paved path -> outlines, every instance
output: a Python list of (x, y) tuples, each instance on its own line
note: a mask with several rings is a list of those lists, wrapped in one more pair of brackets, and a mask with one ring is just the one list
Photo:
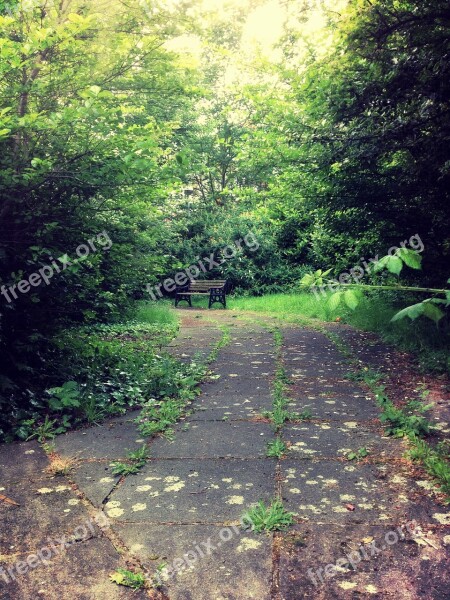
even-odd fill
[[(145, 592), (132, 593), (108, 582), (108, 573), (128, 561), (153, 573), (162, 562), (172, 568), (164, 573), (161, 596), (175, 600), (268, 600), (386, 598), (449, 600), (450, 596), (449, 562), (450, 522), (447, 509), (433, 500), (423, 478), (417, 482), (403, 456), (402, 442), (383, 437), (374, 401), (366, 390), (344, 377), (350, 370), (343, 357), (325, 335), (308, 329), (284, 328), (282, 358), (288, 376), (294, 383), (288, 388), (293, 412), (312, 411), (313, 419), (283, 426), (282, 435), (289, 446), (288, 456), (281, 460), (265, 457), (267, 441), (274, 439), (274, 429), (259, 416), (272, 408), (272, 384), (276, 366), (274, 337), (267, 324), (232, 318), (229, 312), (179, 311), (184, 315), (182, 332), (169, 351), (187, 361), (199, 352), (205, 357), (222, 336), (219, 325), (230, 327), (231, 342), (221, 349), (213, 369), (221, 378), (205, 383), (192, 411), (177, 427), (174, 442), (159, 437), (150, 442), (151, 458), (139, 474), (120, 480), (110, 474), (110, 463), (143, 444), (130, 415), (95, 428), (69, 433), (56, 441), (59, 454), (80, 459), (69, 480), (53, 479), (44, 472), (48, 460), (36, 443), (0, 447), (2, 493), (15, 500), (20, 506), (0, 504), (3, 525), (0, 534), (0, 562), (5, 570), (60, 536), (80, 536), (86, 520), (96, 518), (101, 527), (91, 523), (89, 533), (49, 560), (49, 566), (37, 566), (6, 585), (0, 576), (0, 599), (144, 598)], [(281, 497), (286, 508), (295, 513), (298, 523), (284, 533), (256, 534), (238, 527), (243, 510), (260, 500), (269, 501)], [(347, 452), (364, 447), (370, 451), (369, 457), (357, 464), (345, 459)], [(420, 524), (419, 534), (411, 535), (405, 527), (414, 519)], [(219, 323), (206, 320), (211, 314)]]

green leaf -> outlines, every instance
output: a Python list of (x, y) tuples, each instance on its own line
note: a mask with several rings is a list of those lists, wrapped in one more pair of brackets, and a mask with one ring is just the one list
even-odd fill
[(403, 309), (397, 313), (392, 317), (391, 322), (394, 322), (406, 317), (408, 317), (412, 320), (414, 320), (420, 316), (424, 313), (424, 303), (417, 303), (419, 304), (412, 305)]
[(314, 284), (315, 280), (315, 278), (313, 274), (306, 274), (300, 281), (301, 284), (305, 286), (310, 286)]
[(388, 259), (387, 263), (387, 267), (388, 271), (394, 274), (399, 275), (403, 267), (403, 263), (401, 259), (397, 256), (389, 256)]
[(346, 290), (344, 294), (344, 300), (347, 306), (352, 310), (354, 310), (358, 305), (360, 300), (359, 299), (358, 295), (352, 290)]
[(372, 268), (374, 273), (378, 272), (387, 266), (389, 258), (391, 257), (387, 256), (386, 256), (375, 262)]
[(423, 315), (427, 317), (436, 323), (438, 323), (445, 315), (445, 313), (433, 303), (425, 301), (424, 306)]
[(435, 304), (440, 303), (439, 299), (428, 299), (422, 302), (405, 308), (397, 313), (391, 320), (393, 322), (397, 321), (408, 316), (412, 320), (414, 320), (420, 316), (425, 316), (433, 321), (437, 324), (446, 314)]
[(118, 585), (123, 585), (125, 581), (125, 576), (121, 573), (116, 573), (118, 572), (110, 574), (110, 580)]
[(422, 258), (416, 251), (404, 248), (400, 248), (397, 252), (398, 255), (405, 264), (409, 267), (415, 269), (421, 269)]
[(337, 292), (333, 294), (332, 294), (328, 300), (327, 304), (329, 309), (332, 311), (336, 310), (336, 308), (340, 305), (343, 293), (341, 292)]

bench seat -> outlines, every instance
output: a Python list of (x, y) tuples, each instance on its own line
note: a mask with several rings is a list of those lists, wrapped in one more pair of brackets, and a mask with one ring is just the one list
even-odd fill
[(214, 303), (219, 302), (226, 308), (226, 296), (228, 284), (226, 280), (192, 280), (186, 285), (178, 288), (175, 295), (175, 307), (177, 307), (180, 301), (186, 301), (192, 308), (192, 296), (197, 295), (209, 295), (209, 309)]

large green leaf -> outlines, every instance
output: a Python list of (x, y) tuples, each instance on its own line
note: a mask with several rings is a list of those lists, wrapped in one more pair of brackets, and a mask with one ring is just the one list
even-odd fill
[(314, 285), (315, 281), (315, 276), (312, 274), (306, 274), (300, 281), (301, 285), (308, 286)]
[(340, 291), (331, 295), (327, 303), (328, 308), (332, 311), (336, 310), (336, 308), (340, 305), (342, 298), (343, 294), (344, 293)]
[(391, 320), (393, 322), (397, 321), (403, 318), (408, 317), (412, 320), (414, 320), (420, 316), (424, 313), (424, 303), (417, 303), (419, 304), (412, 305), (403, 309), (394, 315)]
[(397, 253), (398, 255), (408, 267), (415, 269), (421, 269), (422, 258), (416, 251), (409, 249), (405, 248), (401, 248)]
[(387, 268), (389, 272), (393, 273), (397, 275), (401, 272), (403, 266), (403, 262), (398, 256), (394, 255), (387, 255), (382, 258), (375, 263), (373, 267), (373, 272), (378, 272), (385, 268)]
[(390, 257), (389, 256), (385, 256), (374, 263), (372, 268), (375, 273), (380, 271), (386, 267), (387, 267), (388, 261)]
[(424, 301), (424, 308), (423, 315), (427, 317), (437, 323), (446, 315), (436, 304), (429, 302)]
[(352, 290), (346, 290), (344, 293), (344, 299), (345, 303), (350, 309), (354, 310), (358, 305), (360, 301), (360, 298), (359, 298), (357, 293)]
[(412, 321), (422, 315), (437, 323), (446, 315), (436, 304), (434, 299), (428, 299), (422, 302), (412, 305), (398, 312), (391, 320), (394, 322), (406, 317), (409, 317)]
[(401, 259), (397, 256), (389, 256), (387, 262), (387, 267), (388, 271), (394, 274), (399, 275), (403, 267), (403, 263)]

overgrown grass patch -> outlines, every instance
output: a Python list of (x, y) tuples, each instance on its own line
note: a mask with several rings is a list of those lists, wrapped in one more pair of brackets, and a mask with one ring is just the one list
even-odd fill
[(380, 420), (385, 423), (386, 433), (395, 437), (406, 437), (411, 445), (407, 455), (412, 460), (421, 462), (425, 469), (436, 482), (445, 498), (446, 503), (450, 503), (450, 474), (449, 449), (447, 443), (440, 443), (434, 450), (425, 439), (430, 433), (430, 423), (424, 414), (433, 406), (420, 401), (412, 401), (401, 408), (396, 407), (386, 394), (386, 387), (381, 383), (382, 375), (369, 369), (357, 371), (353, 378), (365, 382), (372, 391), (381, 410)]
[(178, 318), (176, 312), (172, 309), (171, 302), (162, 300), (157, 302), (147, 301), (140, 301), (136, 306), (134, 319), (139, 322), (153, 324), (161, 324), (178, 325)]
[(317, 301), (314, 295), (309, 293), (300, 293), (296, 294), (275, 294), (253, 297), (243, 297), (230, 299), (229, 306), (232, 310), (240, 310), (272, 313), (277, 316), (288, 317), (304, 316), (310, 318), (314, 318), (326, 321), (331, 319), (333, 313), (327, 309), (325, 302)]

